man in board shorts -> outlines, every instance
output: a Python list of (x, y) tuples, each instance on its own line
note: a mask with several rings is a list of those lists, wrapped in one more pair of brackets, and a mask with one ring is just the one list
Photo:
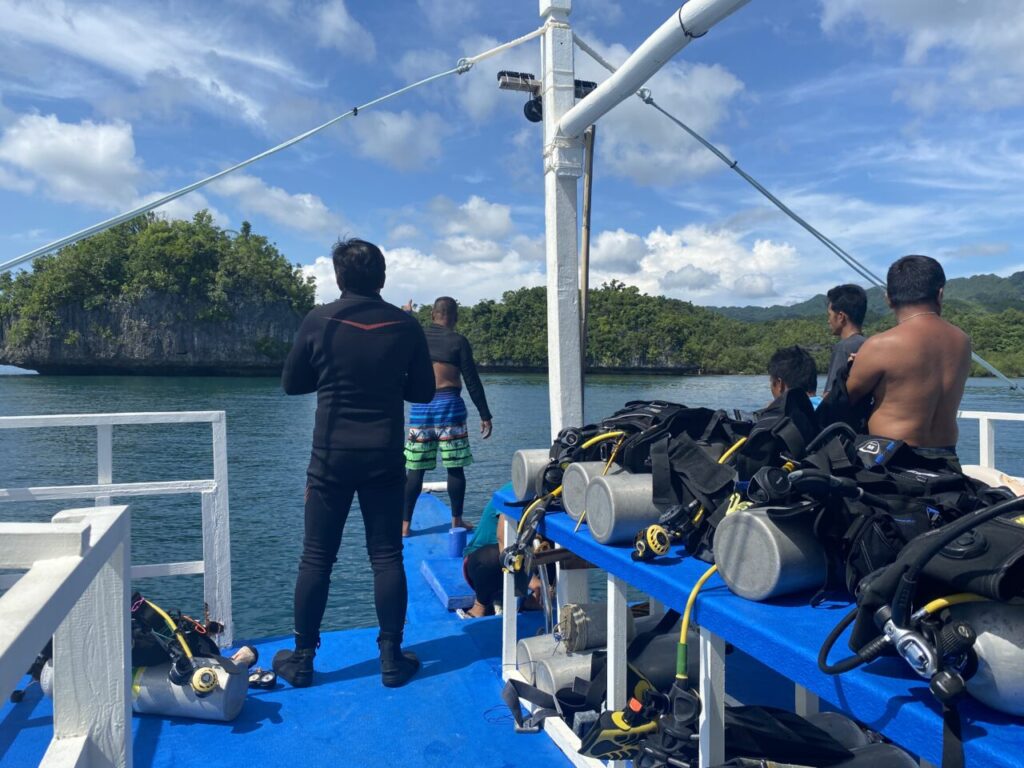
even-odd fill
[(440, 449), (442, 464), (447, 471), (447, 489), (452, 511), (452, 527), (467, 527), (462, 520), (466, 486), (464, 468), (473, 462), (469, 444), (466, 406), (461, 396), (461, 384), (463, 380), (481, 419), (480, 433), (486, 440), (492, 433), (492, 418), (475, 364), (471, 347), (466, 338), (454, 330), (458, 319), (458, 307), (454, 299), (445, 296), (435, 300), (431, 315), (432, 323), (425, 331), (434, 373), (436, 393), (431, 403), (411, 405), (405, 453), (407, 474), (404, 511), (403, 536), (410, 535), (412, 518), (416, 502), (422, 490), (424, 473), (436, 466), (437, 453)]

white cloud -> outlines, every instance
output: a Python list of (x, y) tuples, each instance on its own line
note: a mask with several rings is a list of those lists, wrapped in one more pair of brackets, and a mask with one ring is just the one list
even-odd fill
[(473, 194), (465, 203), (458, 205), (446, 197), (441, 196), (434, 199), (430, 205), (432, 216), (436, 222), (438, 231), (448, 235), (467, 235), (479, 238), (502, 238), (511, 233), (513, 226), (510, 206), (492, 202)]
[[(393, 303), (402, 304), (411, 299), (420, 304), (431, 302), (439, 295), (453, 295), (462, 303), (473, 304), (485, 298), (497, 299), (507, 290), (524, 286), (542, 285), (544, 281), (542, 267), (535, 260), (510, 247), (495, 261), (455, 263), (441, 255), (405, 247), (386, 250), (387, 278), (382, 295)], [(339, 293), (335, 281), (331, 259), (321, 256), (311, 265), (303, 267), (304, 274), (316, 277), (318, 303), (335, 300)]]
[(341, 219), (329, 209), (318, 196), (308, 193), (290, 193), (281, 188), (267, 184), (263, 179), (252, 175), (235, 173), (213, 183), (212, 190), (219, 195), (234, 198), (245, 216), (261, 214), (284, 226), (314, 235), (336, 236), (343, 225)]
[(389, 231), (388, 238), (389, 243), (396, 245), (403, 244), (416, 239), (420, 238), (420, 232), (414, 225), (408, 224), (398, 224)]
[(440, 116), (432, 112), (417, 114), (407, 110), (401, 112), (379, 111), (374, 110), (358, 116), (352, 124), (358, 150), (362, 155), (403, 171), (419, 169), (431, 164), (440, 158), (442, 153), (442, 139), (450, 133), (450, 127)]
[(912, 106), (927, 111), (933, 109), (940, 103), (939, 94), (955, 94), (957, 100), (983, 109), (1015, 106), (1024, 103), (1024, 90), (1018, 86), (1024, 71), (1024, 6), (1017, 0), (986, 0), (980, 3), (955, 0), (821, 0), (823, 10), (821, 24), (826, 32), (837, 32), (840, 27), (852, 21), (862, 21), (875, 34), (889, 34), (902, 39), (905, 45), (904, 60), (907, 65), (918, 67), (937, 51), (951, 52), (956, 59), (948, 68), (943, 82), (926, 84), (912, 90), (903, 89), (897, 93)]
[(772, 276), (758, 272), (744, 274), (738, 277), (733, 284), (733, 289), (738, 297), (757, 299), (776, 295)]
[[(628, 178), (641, 185), (667, 186), (702, 175), (718, 167), (719, 161), (670, 121), (636, 98), (629, 98), (599, 121), (597, 136), (598, 163), (616, 175)], [(698, 132), (709, 136), (727, 115), (732, 101), (743, 89), (743, 83), (727, 69), (718, 65), (695, 64), (684, 61), (670, 61), (647, 83), (657, 103), (669, 112), (676, 114)], [(609, 73), (580, 52), (577, 57), (578, 76), (597, 81), (605, 80)], [(593, 40), (588, 40), (605, 59), (618, 66), (630, 53), (621, 45), (605, 45)]]
[(22, 193), (29, 193), (35, 190), (35, 180), (18, 175), (0, 165), (0, 188), (2, 188)]
[(602, 269), (629, 274), (639, 270), (641, 261), (647, 253), (647, 246), (643, 238), (638, 235), (620, 228), (613, 231), (602, 231), (592, 239), (590, 261), (593, 268)]
[(364, 61), (371, 61), (375, 58), (376, 50), (374, 39), (367, 29), (352, 17), (347, 8), (344, 0), (328, 0), (319, 7), (314, 15), (320, 44), (324, 47), (331, 47), (353, 58)]
[(35, 178), (51, 197), (61, 201), (81, 203), (102, 208), (124, 208), (136, 198), (136, 184), (141, 174), (141, 167), (136, 156), (132, 127), (125, 122), (97, 123), (87, 120), (77, 123), (63, 123), (54, 115), (23, 115), (5, 129), (0, 140), (0, 160)]
[(495, 241), (466, 235), (447, 237), (441, 241), (437, 247), (444, 261), (450, 263), (469, 263), (476, 264), (499, 261), (504, 257), (505, 253), (501, 245)]
[(735, 304), (737, 298), (764, 298), (776, 294), (775, 281), (793, 281), (803, 270), (796, 248), (787, 243), (761, 239), (748, 246), (742, 232), (725, 228), (712, 229), (701, 225), (691, 225), (672, 231), (657, 228), (644, 236), (622, 230), (599, 233), (596, 237), (591, 284), (596, 286), (614, 279), (637, 286), (644, 292), (686, 299), (701, 304)]
[[(49, 0), (22, 1), (0, 0), (0, 70), (16, 69), (27, 54), (40, 65), (22, 74), (42, 92), (50, 93), (58, 81), (67, 96), (75, 95), (93, 104), (126, 100), (125, 86), (142, 99), (166, 98), (173, 102), (185, 100), (199, 108), (236, 114), (251, 123), (262, 124), (270, 99), (266, 97), (267, 82), (309, 85), (289, 61), (265, 49), (257, 38), (237, 32), (235, 26), (219, 22), (184, 8), (171, 15), (151, 5), (88, 4)], [(94, 77), (97, 71), (113, 76), (118, 87)], [(68, 80), (68, 63), (84, 70)], [(161, 97), (153, 96), (153, 89), (161, 91)]]
[(437, 32), (447, 32), (455, 28), (460, 28), (478, 17), (481, 9), (481, 3), (477, 0), (416, 0), (429, 25)]

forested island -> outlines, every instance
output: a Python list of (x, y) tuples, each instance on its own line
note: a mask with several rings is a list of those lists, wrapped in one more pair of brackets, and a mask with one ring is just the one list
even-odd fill
[(236, 233), (216, 226), (208, 212), (201, 211), (191, 221), (167, 220), (150, 213), (34, 261), (33, 269), (16, 275), (0, 274), (0, 363), (56, 374), (277, 375), (303, 317), (314, 305), (315, 286), (263, 236), (254, 234), (246, 221)]
[[(219, 375), (277, 375), (302, 318), (314, 305), (315, 285), (263, 236), (255, 234), (245, 221), (237, 232), (217, 227), (207, 212), (199, 212), (192, 221), (168, 221), (150, 214), (37, 260), (32, 271), (0, 275), (0, 362), (46, 373), (101, 373)], [(762, 374), (774, 349), (796, 343), (810, 350), (824, 372), (833, 341), (825, 322), (825, 300), (822, 295), (790, 307), (701, 307), (681, 300), (643, 294), (635, 287), (612, 281), (589, 293), (587, 364), (591, 371), (715, 374)], [(461, 308), (459, 328), (472, 342), (479, 366), (486, 370), (545, 370), (547, 362), (546, 301), (543, 287), (509, 290), (500, 298)], [(969, 332), (979, 353), (1009, 375), (1024, 376), (1024, 275), (1023, 271), (1005, 279), (989, 274), (949, 281), (944, 316)], [(893, 324), (879, 290), (870, 291), (867, 333), (881, 331)], [(429, 323), (429, 307), (419, 308), (419, 319)]]

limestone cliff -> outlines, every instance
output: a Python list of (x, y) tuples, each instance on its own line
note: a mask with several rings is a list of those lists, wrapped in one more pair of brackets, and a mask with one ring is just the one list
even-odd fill
[(137, 300), (118, 298), (100, 306), (87, 309), (80, 304), (64, 305), (57, 312), (57, 323), (41, 323), (25, 338), (12, 338), (11, 330), (18, 316), (0, 317), (0, 362), (49, 374), (238, 375), (277, 375), (303, 317), (286, 299), (260, 304), (247, 299), (231, 305), (230, 317), (217, 317), (207, 302), (183, 300), (174, 295), (150, 293)]

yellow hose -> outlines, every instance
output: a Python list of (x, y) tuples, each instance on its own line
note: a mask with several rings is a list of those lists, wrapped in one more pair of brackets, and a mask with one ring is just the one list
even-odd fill
[(930, 615), (944, 609), (958, 604), (987, 601), (988, 599), (972, 593), (959, 593), (935, 599), (925, 605), (919, 612)]
[(718, 570), (717, 565), (713, 565), (698, 579), (691, 591), (686, 604), (682, 618), (680, 636), (677, 652), (677, 659), (676, 678), (685, 680), (687, 676), (687, 636), (692, 612), (699, 592), (704, 585)]
[(163, 609), (146, 599), (146, 604), (158, 614), (162, 617), (175, 636), (183, 650), (189, 660), (193, 660), (193, 654), (187, 642), (174, 621)]
[(611, 431), (591, 438), (582, 444), (581, 449), (587, 449), (604, 440), (616, 437), (622, 437), (627, 434), (623, 431)]

